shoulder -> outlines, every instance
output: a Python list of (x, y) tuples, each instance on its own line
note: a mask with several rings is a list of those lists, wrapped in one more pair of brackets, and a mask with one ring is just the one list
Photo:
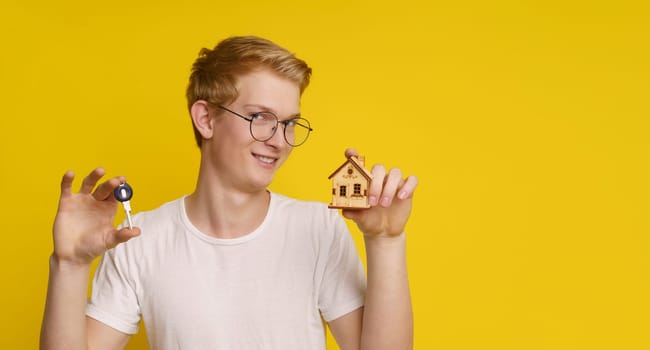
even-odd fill
[(163, 204), (157, 208), (150, 210), (137, 213), (133, 216), (133, 221), (135, 225), (144, 229), (153, 226), (164, 225), (171, 221), (179, 221), (183, 206), (184, 197), (182, 197)]
[(117, 258), (121, 256), (130, 256), (135, 259), (129, 259), (129, 261), (140, 261), (142, 256), (161, 251), (162, 254), (165, 249), (173, 246), (179, 235), (185, 227), (182, 218), (183, 203), (184, 197), (162, 204), (157, 208), (150, 210), (136, 213), (132, 218), (134, 226), (138, 227), (141, 231), (140, 235), (118, 245), (110, 250), (109, 253)]
[(283, 227), (290, 231), (297, 231), (301, 234), (310, 236), (324, 244), (329, 244), (338, 237), (350, 235), (346, 224), (336, 209), (330, 209), (327, 204), (321, 202), (301, 200), (290, 198), (280, 194), (272, 193), (271, 208), (271, 220), (274, 227)]
[(318, 220), (328, 222), (338, 221), (340, 218), (337, 214), (337, 210), (330, 209), (325, 203), (314, 201), (301, 200), (292, 198), (272, 192), (271, 195), (271, 208), (273, 211), (274, 215), (299, 219), (303, 219), (311, 221)]
[(154, 209), (136, 213), (133, 217), (133, 224), (141, 230), (140, 235), (120, 245), (125, 247), (141, 247), (144, 245), (149, 245), (155, 241), (168, 240), (176, 236), (176, 233), (184, 229), (185, 225), (182, 217), (183, 213), (183, 205), (184, 197), (165, 203)]

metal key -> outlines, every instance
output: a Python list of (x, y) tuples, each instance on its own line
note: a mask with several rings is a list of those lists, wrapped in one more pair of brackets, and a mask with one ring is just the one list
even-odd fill
[(122, 203), (126, 216), (130, 230), (131, 228), (132, 230), (131, 208), (130, 204), (130, 200), (133, 195), (133, 190), (127, 183), (123, 183), (116, 187), (114, 191), (114, 196), (116, 200)]

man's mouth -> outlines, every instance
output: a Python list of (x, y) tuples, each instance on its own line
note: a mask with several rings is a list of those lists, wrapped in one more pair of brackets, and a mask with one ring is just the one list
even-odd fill
[(256, 154), (254, 154), (255, 157), (262, 162), (268, 164), (273, 164), (277, 159), (278, 158), (273, 158), (260, 155)]

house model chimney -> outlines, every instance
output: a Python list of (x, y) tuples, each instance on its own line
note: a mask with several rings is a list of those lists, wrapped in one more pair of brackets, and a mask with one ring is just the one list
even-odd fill
[(358, 159), (358, 163), (363, 167), (365, 168), (365, 156), (358, 156), (357, 159)]

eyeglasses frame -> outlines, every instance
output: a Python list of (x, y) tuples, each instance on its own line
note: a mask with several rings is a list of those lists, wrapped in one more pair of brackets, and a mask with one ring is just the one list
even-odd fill
[[(310, 122), (306, 119), (301, 117), (284, 120), (281, 121), (274, 113), (266, 111), (253, 113), (254, 114), (264, 113), (272, 115), (276, 120), (276, 124), (271, 134), (268, 138), (264, 139), (259, 139), (253, 135), (252, 126), (253, 118), (250, 118), (243, 115), (227, 108), (221, 105), (215, 105), (219, 108), (228, 112), (245, 120), (249, 122), (249, 131), (254, 140), (261, 142), (269, 141), (275, 134), (277, 130), (279, 124), (282, 123), (284, 127), (283, 130), (283, 137), (286, 143), (292, 147), (297, 147), (305, 143), (309, 137), (310, 134), (313, 130), (310, 125)], [(304, 125), (300, 123), (295, 124), (307, 129), (307, 135), (304, 140), (300, 143), (295, 145), (290, 143), (287, 139), (286, 132), (286, 127), (288, 122), (294, 121), (297, 119), (303, 120), (308, 124)]]

